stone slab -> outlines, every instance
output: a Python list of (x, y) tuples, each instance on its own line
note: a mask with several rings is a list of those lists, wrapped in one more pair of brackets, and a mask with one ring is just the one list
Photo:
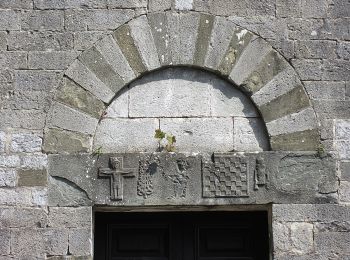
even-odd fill
[(55, 228), (88, 228), (91, 226), (92, 216), (92, 208), (90, 207), (50, 207), (48, 218), (48, 227)]
[(47, 171), (45, 170), (28, 170), (22, 169), (18, 171), (18, 186), (30, 187), (41, 186), (46, 186), (48, 182), (47, 179)]
[(17, 182), (17, 174), (15, 169), (0, 169), (0, 187), (15, 187)]
[(0, 228), (25, 228), (46, 227), (48, 221), (47, 218), (47, 213), (46, 209), (37, 208), (17, 207), (0, 207), (0, 213), (1, 217), (0, 222)]
[(309, 130), (298, 132), (293, 133), (274, 136), (270, 138), (270, 142), (272, 150), (295, 151), (316, 151), (320, 146), (320, 135), (318, 129), (312, 129), (314, 130)]

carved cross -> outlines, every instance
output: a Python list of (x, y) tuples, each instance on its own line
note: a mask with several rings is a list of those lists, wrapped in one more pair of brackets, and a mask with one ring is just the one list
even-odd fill
[(135, 177), (135, 173), (136, 169), (132, 168), (124, 168), (123, 165), (123, 157), (111, 157), (110, 160), (110, 168), (100, 168), (98, 172), (98, 176), (102, 178), (109, 178), (110, 180), (110, 196), (111, 200), (114, 200), (119, 201), (123, 200), (123, 182), (124, 178), (130, 178)]

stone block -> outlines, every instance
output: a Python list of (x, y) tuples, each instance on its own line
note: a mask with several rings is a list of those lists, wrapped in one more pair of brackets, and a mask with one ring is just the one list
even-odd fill
[(100, 52), (103, 57), (118, 74), (123, 80), (124, 82), (128, 82), (134, 79), (135, 75), (133, 71), (128, 62), (124, 56), (121, 50), (115, 41), (112, 36), (109, 35), (97, 43), (95, 47)]
[(336, 119), (334, 123), (335, 127), (335, 140), (346, 140), (350, 141), (350, 120), (344, 120), (338, 119), (337, 121)]
[(339, 254), (350, 255), (350, 250), (349, 246), (350, 242), (350, 232), (324, 232), (316, 233), (315, 231), (315, 238), (314, 236), (315, 244), (315, 250), (320, 253), (327, 254), (328, 252), (332, 252), (332, 253), (337, 255)]
[(14, 70), (12, 69), (8, 69), (4, 68), (0, 70), (0, 82), (3, 82), (12, 83), (14, 78)]
[(73, 34), (69, 33), (40, 32), (28, 32), (25, 31), (21, 32), (11, 32), (8, 36), (8, 49), (12, 51), (12, 50), (33, 51), (64, 50), (69, 50), (73, 49)]
[(61, 87), (56, 95), (56, 99), (61, 102), (70, 106), (78, 109), (98, 119), (100, 118), (105, 108), (104, 103), (99, 100), (87, 91), (78, 85), (73, 81), (67, 78), (65, 78), (63, 86)]
[(340, 162), (341, 180), (346, 181), (350, 181), (350, 162), (346, 161), (341, 161), (343, 162)]
[(170, 10), (172, 5), (172, 0), (149, 0), (148, 7), (148, 8), (150, 12), (156, 12), (161, 11)]
[(349, 203), (350, 201), (350, 181), (342, 181), (340, 182), (339, 193), (339, 198), (341, 202)]
[(1, 131), (0, 132), (0, 153), (4, 153), (5, 152), (6, 142), (6, 133)]
[(35, 257), (44, 258), (45, 254), (54, 255), (66, 255), (68, 248), (68, 230), (62, 229), (16, 229), (12, 231), (12, 240), (13, 242), (11, 251), (14, 255), (30, 257), (30, 256)]
[[(128, 92), (129, 96), (129, 117), (173, 117), (206, 116), (210, 116), (210, 97), (212, 86), (212, 76), (200, 71), (188, 71), (184, 69), (168, 69), (163, 71), (155, 72), (131, 84)], [(193, 80), (198, 82), (194, 83)], [(118, 97), (115, 102), (119, 99)]]
[(3, 128), (20, 128), (34, 130), (42, 130), (45, 124), (45, 120), (46, 116), (45, 111), (38, 109), (40, 110), (19, 110), (5, 109), (1, 111), (0, 129)]
[(27, 67), (27, 54), (26, 52), (18, 51), (13, 52), (11, 51), (7, 51), (5, 52), (0, 52), (0, 56), (3, 58), (0, 61), (0, 67), (4, 68), (17, 69), (26, 69)]
[(253, 94), (251, 97), (254, 102), (258, 107), (269, 102), (273, 100), (282, 95), (287, 93), (296, 87), (302, 85), (298, 77), (298, 76), (292, 68), (288, 68), (278, 74), (269, 82), (262, 88)]
[(350, 60), (350, 43), (348, 42), (342, 41), (344, 42), (340, 42), (337, 46), (337, 53), (338, 57), (340, 57), (342, 59), (346, 60)]
[(339, 158), (342, 159), (350, 159), (350, 141), (341, 140), (339, 140), (334, 141), (334, 146), (335, 150), (339, 153)]
[(234, 34), (234, 29), (237, 27), (233, 23), (224, 18), (216, 17), (214, 21), (213, 26), (211, 33), (210, 39), (209, 46), (214, 46), (208, 48), (205, 58), (204, 63), (205, 67), (214, 69), (218, 69), (221, 63), (225, 56), (226, 52), (229, 48), (230, 43), (232, 38)]
[(55, 10), (42, 11), (33, 10), (28, 12), (22, 13), (21, 18), (21, 29), (24, 30), (28, 30), (45, 31), (43, 30), (58, 31), (63, 30), (64, 26), (64, 12)]
[(49, 219), (48, 227), (57, 228), (83, 228), (90, 229), (92, 224), (92, 208), (90, 207), (49, 207), (48, 221)]
[(55, 51), (43, 52), (39, 52), (35, 51), (37, 52), (29, 52), (28, 57), (28, 67), (31, 69), (57, 70), (63, 70), (67, 68), (75, 59), (78, 55), (79, 53), (75, 51)]
[(18, 171), (18, 186), (30, 187), (41, 186), (46, 186), (48, 182), (47, 179), (47, 174), (46, 170), (26, 170), (22, 169)]
[(350, 74), (348, 73), (350, 69), (350, 60), (325, 60), (323, 64), (323, 69), (322, 78), (323, 80), (334, 81), (346, 81), (350, 80)]
[(302, 3), (301, 5), (302, 0), (277, 0), (276, 5), (276, 16), (279, 18), (291, 17), (295, 18), (297, 17), (301, 17), (302, 9)]
[(306, 91), (310, 97), (310, 99), (335, 100), (344, 100), (345, 98), (345, 84), (344, 82), (334, 81), (335, 82), (329, 81), (306, 81), (304, 82)]
[(195, 50), (196, 46), (196, 42), (198, 31), (200, 17), (198, 13), (171, 13), (167, 13), (167, 19), (168, 31), (171, 40), (169, 45), (170, 45), (172, 61), (171, 64), (174, 65), (192, 65), (194, 61)]
[(17, 179), (17, 175), (16, 170), (12, 169), (0, 169), (0, 187), (15, 187), (16, 185)]
[(91, 201), (87, 195), (86, 191), (83, 190), (73, 182), (67, 179), (58, 177), (49, 177), (48, 200), (48, 205), (51, 206), (58, 207), (56, 206), (63, 207), (71, 207), (86, 206), (91, 205)]
[(11, 252), (11, 231), (6, 229), (0, 229), (0, 238), (1, 236), (0, 245), (0, 249), (1, 255), (9, 255)]
[(23, 153), (39, 152), (41, 151), (42, 139), (41, 135), (30, 133), (20, 133), (16, 134), (12, 134), (11, 140), (10, 147), (11, 152), (25, 152)]
[(80, 112), (69, 107), (56, 102), (53, 104), (51, 113), (50, 114), (48, 124), (49, 127), (56, 127), (61, 128), (65, 130), (73, 131), (85, 134), (92, 135), (95, 131), (98, 121), (97, 119), (93, 118), (86, 114)]
[(47, 188), (35, 187), (36, 188), (32, 189), (32, 202), (34, 206), (45, 207), (49, 206), (48, 205), (48, 190)]
[(193, 7), (193, 0), (175, 0), (175, 9), (182, 11), (187, 10), (191, 10)]
[(0, 10), (0, 26), (1, 30), (20, 30), (20, 14), (12, 10)]
[(317, 129), (312, 129), (314, 130), (309, 130), (298, 132), (273, 136), (270, 139), (270, 143), (272, 150), (279, 151), (277, 150), (292, 151), (316, 151), (320, 144), (320, 137), (319, 133)]
[(332, 3), (332, 5), (328, 6), (328, 16), (334, 18), (339, 18), (350, 17), (350, 3), (342, 0), (334, 0)]
[(90, 151), (92, 141), (90, 137), (86, 135), (74, 132), (57, 129), (51, 129), (45, 130), (43, 149), (45, 152), (52, 153), (73, 153), (86, 152)]
[(299, 255), (304, 255), (310, 253), (314, 251), (314, 243), (313, 239), (314, 235), (313, 230), (313, 224), (307, 223), (292, 223), (290, 228), (291, 232), (291, 244), (292, 246), (291, 251), (296, 254)]
[(119, 10), (106, 9), (104, 10), (86, 10), (65, 10), (65, 28), (69, 31), (80, 31), (89, 30), (94, 31), (112, 30), (123, 24), (133, 18), (135, 14), (134, 10), (129, 9)]
[(17, 91), (43, 91), (48, 92), (52, 91), (58, 87), (60, 82), (60, 74), (56, 72), (43, 71), (27, 70), (15, 70), (15, 81), (14, 86)]
[(231, 151), (234, 149), (233, 138), (233, 118), (169, 118), (171, 119), (164, 118), (160, 118), (160, 129), (163, 131), (176, 137), (176, 151), (183, 152), (205, 152), (209, 151), (211, 152), (216, 151), (220, 152)]
[(47, 213), (45, 209), (37, 208), (15, 207), (0, 207), (0, 213), (1, 217), (0, 222), (0, 228), (32, 228), (39, 227), (44, 228), (47, 224)]
[(33, 206), (33, 202), (31, 190), (26, 188), (18, 188), (14, 189), (0, 189), (0, 205), (17, 206), (15, 205), (28, 206)]
[(270, 136), (274, 136), (279, 135), (303, 131), (313, 129), (317, 129), (318, 125), (316, 120), (315, 111), (310, 107), (299, 112), (282, 117), (270, 122), (266, 123), (266, 126)]
[(299, 59), (295, 60), (291, 60), (294, 67), (299, 75), (301, 80), (319, 80), (322, 78), (323, 68), (322, 62), (320, 60), (310, 59)]
[(147, 6), (147, 0), (107, 0), (107, 7), (112, 8), (146, 8)]
[(93, 47), (83, 52), (79, 57), (79, 60), (101, 81), (113, 92), (116, 93), (125, 85), (122, 79), (106, 60), (104, 58), (98, 50), (94, 47)]
[(326, 18), (327, 16), (327, 10), (330, 6), (327, 0), (302, 0), (302, 5), (301, 3), (302, 11), (302, 17), (307, 18)]
[(66, 75), (81, 86), (90, 92), (103, 102), (108, 103), (115, 95), (113, 91), (107, 86), (90, 70), (83, 64), (79, 61), (75, 61), (68, 69), (66, 72)]
[(41, 169), (46, 168), (47, 164), (47, 155), (45, 154), (34, 154), (36, 155), (31, 155), (21, 156), (21, 168), (37, 169)]
[(92, 249), (92, 233), (91, 229), (70, 229), (69, 236), (69, 252), (73, 254), (74, 255), (84, 256), (84, 255), (88, 256), (91, 255)]
[(290, 233), (290, 226), (285, 223), (275, 222), (275, 220), (272, 224), (273, 236), (273, 249), (275, 253), (282, 253), (289, 252), (291, 248)]
[(48, 9), (77, 9), (82, 8), (80, 9), (89, 8), (106, 8), (106, 1), (92, 0), (68, 0), (62, 1), (42, 0), (34, 0), (34, 3), (35, 9), (39, 9), (43, 10)]
[(240, 152), (244, 151), (245, 152), (254, 152), (258, 151), (269, 150), (269, 144), (268, 135), (263, 121), (259, 118), (246, 118), (236, 117), (232, 120), (234, 120), (234, 150)]
[(229, 77), (235, 84), (239, 86), (239, 85), (243, 84), (245, 80), (247, 80), (250, 75), (257, 69), (258, 65), (262, 62), (266, 55), (270, 53), (272, 49), (270, 45), (268, 45), (262, 38), (257, 38), (248, 45), (243, 52), (240, 57), (230, 74)]
[(297, 41), (295, 47), (295, 52), (296, 58), (315, 59), (335, 59), (337, 56), (335, 52), (337, 43), (335, 41), (317, 40), (310, 40), (306, 41)]
[(349, 220), (350, 216), (350, 209), (348, 206), (344, 206), (333, 204), (296, 204), (283, 205), (281, 204), (274, 204), (272, 210), (273, 221), (288, 222), (330, 222), (335, 221), (344, 222)]
[(94, 146), (93, 150), (101, 147), (103, 152), (118, 152), (122, 151), (127, 152), (140, 152), (153, 151), (157, 150), (158, 146), (157, 140), (154, 137), (155, 130), (159, 128), (159, 123), (158, 119), (103, 119), (97, 129), (95, 137)]
[(269, 101), (269, 102), (258, 107), (263, 117), (265, 122), (270, 122), (282, 117), (295, 113), (299, 112), (311, 106), (307, 94), (302, 86), (298, 86), (273, 100)]
[(95, 43), (108, 35), (108, 30), (107, 32), (101, 31), (82, 31), (80, 32), (74, 32), (74, 49), (79, 51), (83, 51), (92, 47)]
[(129, 22), (130, 30), (136, 46), (140, 54), (143, 63), (148, 71), (153, 70), (160, 67), (157, 50), (151, 31), (151, 29), (146, 16), (142, 16), (138, 18)]
[(9, 167), (11, 168), (20, 166), (20, 159), (18, 155), (0, 155), (0, 167)]
[(341, 19), (329, 19), (326, 24), (327, 27), (323, 29), (322, 33), (322, 37), (329, 39), (340, 40), (350, 40), (350, 33), (348, 29), (348, 25), (350, 21), (350, 18), (345, 17)]
[(0, 9), (33, 9), (33, 1), (31, 0), (2, 0), (0, 3)]
[(7, 50), (7, 33), (3, 32), (0, 32), (0, 51), (4, 51)]
[(322, 119), (333, 119), (335, 118), (350, 119), (350, 105), (349, 107), (350, 102), (346, 100), (347, 101), (339, 100), (338, 101), (332, 100), (314, 100), (312, 101), (315, 112), (317, 113), (319, 117), (322, 117)]

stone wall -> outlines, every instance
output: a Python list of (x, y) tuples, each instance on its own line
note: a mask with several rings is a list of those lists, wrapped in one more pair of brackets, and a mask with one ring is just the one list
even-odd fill
[[(347, 0), (266, 0), (262, 1), (254, 0), (241, 1), (237, 0), (80, 0), (1, 0), (0, 5), (0, 259), (90, 259), (93, 249), (92, 222), (93, 214), (83, 191), (73, 183), (62, 177), (53, 177), (48, 174), (48, 154), (57, 152), (55, 147), (46, 146), (44, 154), (42, 146), (47, 115), (58, 89), (62, 89), (67, 83), (63, 75), (65, 71), (79, 55), (124, 23), (140, 15), (168, 10), (201, 12), (224, 17), (263, 38), (285, 57), (296, 71), (311, 101), (320, 129), (322, 146), (317, 147), (319, 152), (335, 153), (337, 157), (339, 187), (331, 204), (272, 204), (273, 259), (348, 259), (350, 255), (349, 247), (350, 239), (350, 51), (350, 6)], [(91, 152), (91, 139), (85, 139), (81, 133), (76, 133), (77, 146), (83, 150)], [(85, 100), (94, 107), (93, 111), (102, 111), (101, 104), (83, 93)], [(62, 132), (53, 133), (53, 140)], [(59, 190), (59, 195), (52, 193), (52, 189)], [(68, 146), (75, 144), (70, 141)]]

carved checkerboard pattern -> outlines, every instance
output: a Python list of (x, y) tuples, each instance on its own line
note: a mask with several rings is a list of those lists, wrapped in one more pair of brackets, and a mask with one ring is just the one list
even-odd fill
[(221, 158), (215, 158), (215, 164), (205, 164), (203, 170), (203, 197), (245, 197), (249, 196), (248, 189), (248, 166), (247, 161), (243, 158), (233, 157), (229, 158), (225, 157)]

